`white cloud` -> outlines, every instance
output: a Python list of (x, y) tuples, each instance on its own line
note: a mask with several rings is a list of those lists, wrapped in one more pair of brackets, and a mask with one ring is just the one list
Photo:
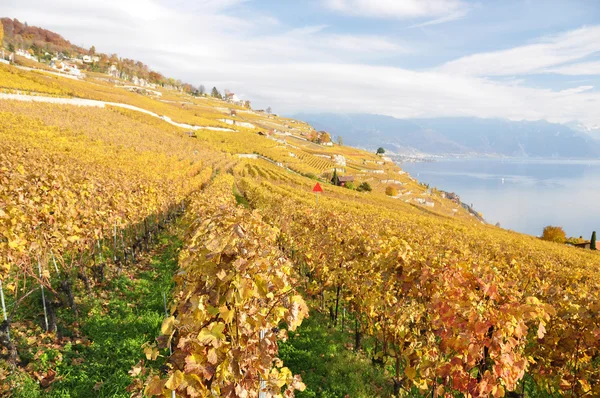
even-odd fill
[(504, 50), (470, 55), (444, 64), (438, 70), (446, 73), (477, 76), (508, 76), (524, 74), (545, 73), (549, 68), (582, 59), (600, 51), (600, 26), (590, 26), (567, 32), (556, 36), (544, 38), (535, 43)]
[(442, 23), (451, 19), (441, 20), (451, 15), (459, 15), (456, 13), (466, 13), (467, 7), (463, 1), (457, 0), (324, 0), (324, 4), (330, 9), (352, 15), (382, 18), (395, 18), (399, 19), (426, 18), (437, 17)]
[(588, 62), (584, 62), (571, 64), (549, 69), (547, 69), (547, 73), (554, 73), (566, 75), (600, 75), (600, 61), (592, 61)]
[[(213, 6), (197, 11), (198, 3), (185, 1), (172, 7), (154, 0), (135, 0), (134, 6), (117, 0), (87, 4), (62, 1), (49, 4), (44, 0), (0, 0), (0, 5), (6, 14), (62, 33), (75, 44), (95, 45), (98, 50), (141, 60), (169, 76), (209, 87), (227, 88), (252, 101), (258, 107), (272, 106), (276, 112), (328, 111), (377, 113), (400, 117), (469, 116), (535, 120), (544, 119), (555, 122), (578, 120), (588, 125), (600, 125), (600, 93), (580, 84), (571, 89), (555, 91), (549, 89), (524, 87), (521, 81), (513, 79), (492, 80), (455, 71), (447, 66), (436, 70), (416, 71), (390, 66), (372, 65), (374, 59), (380, 60), (382, 54), (403, 54), (414, 50), (410, 45), (380, 36), (332, 33), (334, 29), (324, 25), (291, 28), (275, 23), (264, 23), (272, 18), (267, 15), (248, 17), (248, 9), (234, 17), (226, 10)], [(564, 48), (570, 59), (578, 59), (596, 48), (590, 37), (596, 37), (596, 27), (589, 27), (545, 40), (537, 45)], [(545, 62), (535, 68), (558, 67), (565, 57), (557, 61)], [(153, 11), (138, 16), (135, 7), (147, 7)], [(242, 2), (230, 0), (229, 6), (247, 6)], [(529, 64), (528, 51), (517, 52)], [(484, 65), (489, 69), (494, 65), (484, 57)], [(562, 52), (555, 49), (548, 52), (561, 56)], [(511, 70), (518, 69), (515, 62)]]
[(466, 8), (464, 8), (451, 13), (441, 17), (430, 20), (420, 23), (409, 26), (408, 28), (419, 28), (423, 27), (436, 25), (461, 19), (467, 16), (469, 10)]

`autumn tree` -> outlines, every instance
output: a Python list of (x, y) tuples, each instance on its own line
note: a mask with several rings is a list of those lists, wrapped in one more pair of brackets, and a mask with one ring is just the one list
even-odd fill
[(543, 240), (555, 242), (560, 243), (564, 243), (566, 240), (566, 234), (562, 227), (556, 226), (548, 226), (544, 228), (543, 233), (541, 239)]
[(89, 54), (93, 56), (94, 55), (96, 54), (96, 50), (95, 46), (91, 46), (91, 48), (89, 50)]
[(387, 186), (385, 191), (386, 195), (391, 196), (393, 197), (398, 195), (398, 192), (396, 187), (392, 186)]
[(0, 20), (0, 48), (4, 47), (3, 46), (4, 30), (2, 22)]
[(377, 154), (385, 154), (385, 149), (383, 147), (379, 147), (377, 150)]
[(593, 231), (591, 238), (590, 249), (592, 250), (596, 250), (596, 231)]
[(331, 138), (329, 134), (326, 132), (321, 132), (318, 139), (319, 143), (324, 144), (331, 142)]

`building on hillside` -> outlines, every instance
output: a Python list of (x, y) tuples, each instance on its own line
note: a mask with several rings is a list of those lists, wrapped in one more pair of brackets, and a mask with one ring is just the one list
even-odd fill
[(33, 61), (39, 62), (38, 58), (29, 52), (21, 49), (18, 49), (15, 51), (16, 55), (17, 55)]
[(570, 243), (572, 246), (584, 249), (591, 249), (591, 242), (589, 241), (585, 241), (587, 242), (575, 243)]
[(225, 100), (230, 103), (238, 105), (243, 105), (243, 101), (234, 93), (227, 93), (225, 96)]
[(112, 64), (109, 68), (107, 74), (115, 78), (119, 78), (120, 77), (120, 73), (116, 65), (114, 64)]
[(354, 181), (354, 176), (338, 176), (339, 186), (345, 187), (348, 183), (353, 183)]
[(61, 62), (51, 61), (50, 64), (51, 67), (60, 72), (61, 72), (72, 75), (72, 76), (81, 77), (81, 72), (75, 64), (68, 62), (63, 61)]

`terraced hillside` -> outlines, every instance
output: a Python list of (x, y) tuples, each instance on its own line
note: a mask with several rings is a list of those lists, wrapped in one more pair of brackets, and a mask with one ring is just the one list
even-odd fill
[[(434, 189), (420, 184), (387, 158), (346, 146), (324, 146), (306, 140), (315, 131), (302, 122), (257, 112), (220, 100), (158, 89), (159, 94), (131, 92), (122, 83), (93, 73), (81, 81), (0, 64), (0, 286), (4, 320), (0, 328), (0, 394), (19, 396), (257, 396), (260, 389), (269, 396), (365, 396), (376, 394), (384, 396), (593, 396), (600, 395), (599, 255), (488, 226)], [(349, 356), (363, 367), (366, 380), (349, 371), (346, 384), (317, 391), (315, 369), (325, 370), (324, 361)], [(338, 336), (340, 344), (304, 367), (300, 356), (320, 348), (292, 346), (312, 329), (301, 326), (308, 316), (322, 321), (315, 336)], [(330, 184), (333, 175), (354, 177), (354, 186), (367, 182), (374, 190), (367, 192)], [(311, 189), (318, 181), (324, 188), (317, 201)], [(295, 365), (288, 368), (278, 348), (286, 340), (285, 358)], [(390, 185), (398, 190), (395, 196), (385, 195)], [(368, 391), (355, 385), (374, 383)]]

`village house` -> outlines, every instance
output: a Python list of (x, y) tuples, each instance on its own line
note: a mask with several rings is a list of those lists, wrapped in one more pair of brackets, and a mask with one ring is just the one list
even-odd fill
[(354, 181), (354, 176), (338, 176), (339, 186), (344, 187), (349, 183), (353, 183)]
[(230, 103), (237, 105), (243, 106), (244, 105), (244, 101), (239, 98), (235, 93), (226, 93), (225, 96), (225, 100)]
[[(569, 245), (579, 248), (590, 250), (591, 248), (591, 242), (589, 241), (584, 241), (586, 242), (576, 243), (566, 243)], [(597, 250), (600, 250), (600, 248), (597, 247)]]
[(575, 247), (586, 249), (590, 249), (591, 247), (591, 242), (587, 241), (588, 242), (576, 243), (572, 243), (571, 245)]
[(112, 64), (109, 68), (107, 73), (111, 76), (115, 78), (119, 78), (120, 77), (120, 73), (116, 65), (114, 64)]
[(75, 64), (69, 62), (63, 61), (51, 61), (49, 66), (60, 72), (66, 73), (72, 75), (72, 76), (81, 77), (81, 72)]
[(20, 49), (18, 49), (15, 51), (16, 55), (17, 55), (33, 61), (39, 62), (38, 58), (30, 53), (31, 52)]

